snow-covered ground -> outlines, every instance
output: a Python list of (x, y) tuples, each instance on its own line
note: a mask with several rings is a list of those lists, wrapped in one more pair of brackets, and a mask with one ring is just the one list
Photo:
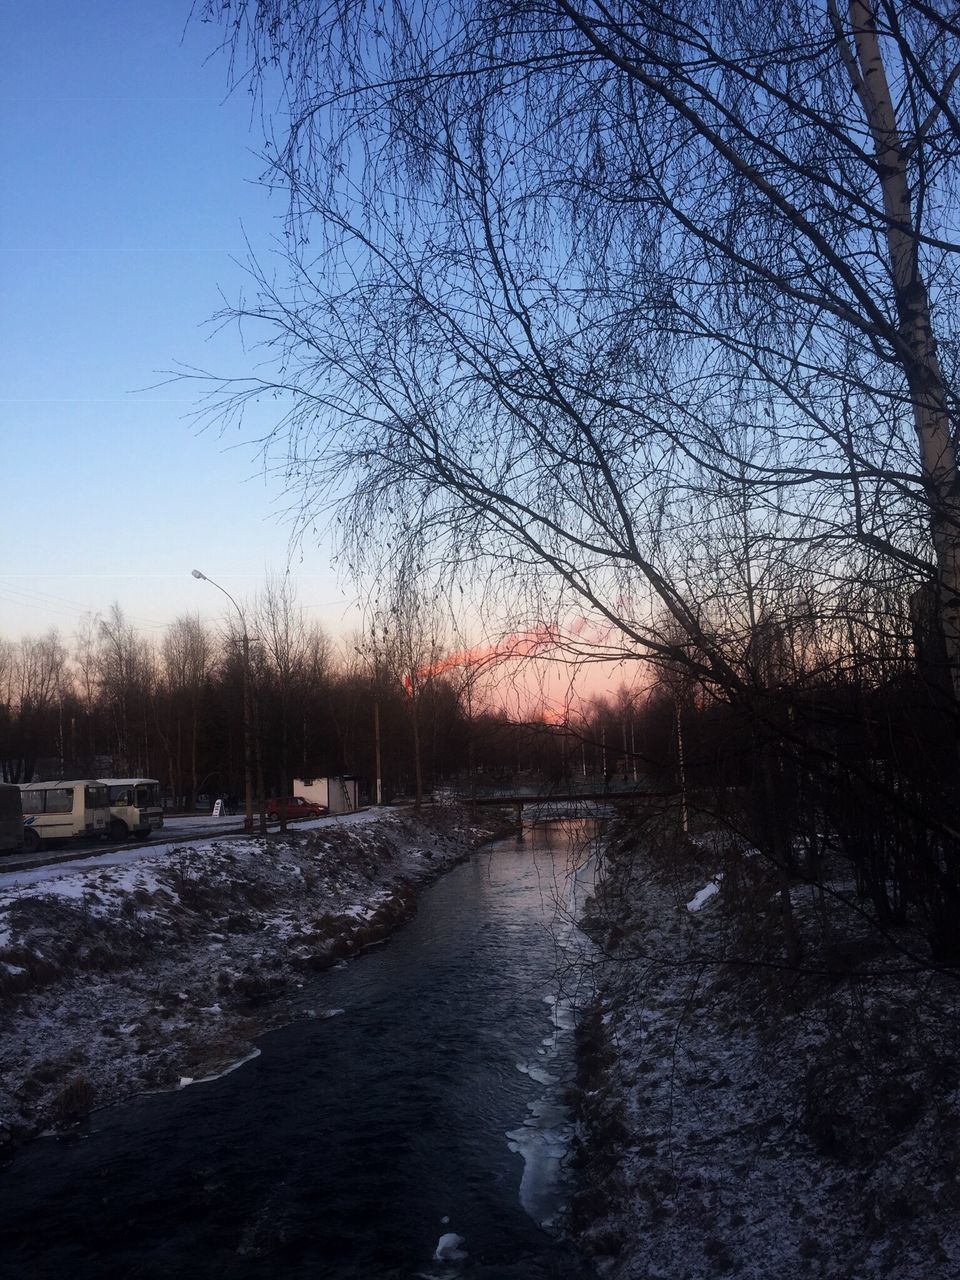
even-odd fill
[[(86, 842), (75, 847), (67, 843), (50, 848), (45, 847), (35, 854), (20, 854), (0, 859), (0, 886), (17, 882), (24, 883), (26, 871), (37, 871), (43, 879), (52, 868), (75, 867), (79, 865), (115, 865), (136, 860), (146, 854), (168, 852), (171, 846), (193, 842), (199, 839), (224, 839), (241, 835), (243, 831), (243, 816), (214, 817), (207, 814), (167, 816), (160, 834), (131, 848), (125, 845), (119, 848), (103, 840)], [(354, 812), (317, 819), (290, 821), (288, 830), (314, 830), (321, 827), (362, 824), (383, 815), (384, 809), (366, 809)], [(269, 823), (268, 834), (279, 834), (279, 823)], [(4, 870), (12, 863), (18, 867), (17, 871)]]
[[(593, 1016), (580, 1030), (580, 1191), (573, 1204), (572, 1228), (596, 1256), (600, 1274), (619, 1280), (673, 1280), (728, 1275), (760, 1280), (815, 1277), (830, 1280), (954, 1280), (960, 1273), (960, 988), (956, 973), (917, 972), (841, 911), (825, 922), (827, 904), (810, 889), (796, 889), (794, 907), (810, 972), (789, 974), (777, 965), (781, 954), (776, 883), (758, 858), (721, 862), (711, 841), (666, 852), (635, 833), (621, 834), (608, 851), (599, 904), (590, 915), (590, 929), (608, 955)], [(825, 933), (831, 939), (827, 972), (817, 948)]]
[(66, 1125), (92, 1108), (146, 1090), (180, 1087), (229, 1069), (254, 1053), (257, 1034), (293, 1016), (326, 1016), (336, 1011), (304, 1009), (297, 998), (305, 977), (383, 937), (414, 909), (417, 887), (460, 859), (491, 833), (452, 809), (425, 817), (380, 810), (295, 824), (286, 836), (174, 839), (126, 850), (105, 848), (79, 860), (0, 875), (0, 1154), (5, 1146), (55, 1125)]

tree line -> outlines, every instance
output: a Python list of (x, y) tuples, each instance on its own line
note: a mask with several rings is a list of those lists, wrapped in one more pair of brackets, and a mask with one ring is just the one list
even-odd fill
[[(425, 642), (414, 627), (392, 616), (392, 632), (381, 621), (338, 647), (296, 607), (288, 592), (268, 587), (248, 616), (256, 793), (262, 797), (289, 794), (293, 777), (355, 775), (364, 799), (376, 800), (378, 744), (384, 801), (403, 795), (417, 802), (437, 788), (454, 782), (463, 789), (513, 785), (519, 776), (555, 784), (574, 775), (598, 776), (632, 768), (625, 753), (641, 714), (636, 699), (596, 700), (580, 713), (576, 725), (564, 730), (535, 717), (522, 723), (495, 709), (477, 691), (475, 673), (468, 665), (434, 672), (445, 655), (436, 636)], [(155, 640), (139, 633), (115, 605), (106, 617), (89, 620), (69, 647), (57, 633), (0, 642), (0, 777), (18, 783), (62, 777), (130, 776), (157, 777), (172, 805), (190, 810), (201, 796), (242, 796), (244, 771), (243, 636), (236, 618), (208, 627), (195, 615), (181, 615)]]

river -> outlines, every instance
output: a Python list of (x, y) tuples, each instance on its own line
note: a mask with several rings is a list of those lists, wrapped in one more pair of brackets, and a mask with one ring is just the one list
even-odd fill
[(80, 1135), (35, 1141), (0, 1173), (0, 1275), (81, 1279), (130, 1277), (311, 1278), (315, 1280), (447, 1280), (580, 1280), (588, 1270), (546, 1228), (562, 1206), (571, 1124), (562, 1098), (573, 1073), (573, 1004), (587, 989), (590, 967), (579, 959), (586, 942), (571, 923), (592, 876), (590, 828), (580, 823), (553, 823), (486, 847), (424, 891), (416, 916), (385, 945), (311, 980), (302, 992), (302, 1018), (260, 1039), (258, 1056), (215, 1080), (97, 1112)]

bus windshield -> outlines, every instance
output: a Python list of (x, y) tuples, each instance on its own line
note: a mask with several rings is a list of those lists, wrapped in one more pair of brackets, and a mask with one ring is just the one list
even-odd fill
[(136, 805), (140, 808), (155, 807), (159, 808), (160, 804), (159, 783), (154, 782), (148, 783), (139, 783), (136, 787)]

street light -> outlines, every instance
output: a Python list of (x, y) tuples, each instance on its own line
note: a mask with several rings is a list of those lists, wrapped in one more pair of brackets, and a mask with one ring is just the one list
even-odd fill
[(192, 575), (195, 579), (206, 581), (215, 587), (230, 600), (240, 617), (242, 628), (243, 658), (243, 714), (245, 809), (244, 829), (251, 833), (253, 829), (252, 739), (252, 724), (250, 690), (250, 667), (249, 638), (243, 611), (229, 592), (198, 569), (192, 569)]
[[(382, 806), (381, 732), (380, 725), (380, 674), (376, 651), (374, 651), (373, 675), (374, 689), (374, 702), (373, 706), (374, 726), (376, 782), (375, 786), (376, 806)], [(355, 652), (365, 659), (367, 655), (364, 651), (355, 646)]]

